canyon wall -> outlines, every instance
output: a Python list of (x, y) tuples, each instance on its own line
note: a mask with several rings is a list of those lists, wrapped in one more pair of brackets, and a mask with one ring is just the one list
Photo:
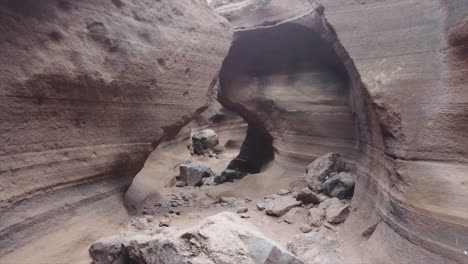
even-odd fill
[[(289, 149), (311, 154), (304, 159), (314, 157), (314, 152), (341, 151), (356, 164), (355, 170), (359, 178), (353, 203), (355, 209), (347, 224), (345, 236), (363, 246), (358, 251), (354, 245), (345, 250), (349, 263), (467, 263), (468, 229), (466, 210), (468, 187), (466, 183), (468, 176), (467, 93), (462, 89), (467, 86), (466, 62), (467, 10), (466, 1), (424, 1), (412, 0), (346, 1), (323, 0), (325, 11), (313, 1), (295, 1), (286, 3), (272, 1), (247, 1), (215, 5), (217, 11), (228, 19), (236, 29), (234, 43), (221, 71), (221, 93), (226, 107), (238, 110), (251, 123), (261, 124), (274, 138), (273, 143), (281, 157)], [(290, 164), (301, 164), (293, 154), (288, 153)]]
[(2, 50), (0, 54), (1, 86), (0, 141), (0, 176), (1, 182), (0, 203), (2, 207), (36, 194), (68, 185), (73, 185), (99, 176), (136, 173), (141, 167), (146, 157), (164, 136), (171, 136), (205, 107), (209, 95), (214, 86), (216, 76), (232, 39), (228, 23), (213, 14), (206, 4), (190, 1), (63, 1), (0, 1), (0, 38)]
[(173, 1), (168, 0), (154, 1), (120, 0), (99, 1), (85, 0), (70, 1), (64, 0), (0, 0), (0, 238), (0, 255), (31, 239), (34, 233), (29, 229), (36, 225), (45, 231), (49, 226), (37, 224), (81, 204), (104, 198), (112, 193), (122, 192), (143, 165), (150, 152), (163, 140), (169, 138), (206, 108), (209, 96), (213, 92), (220, 66), (228, 51), (232, 38), (232, 31), (228, 22), (215, 14), (204, 1), (183, 0)]

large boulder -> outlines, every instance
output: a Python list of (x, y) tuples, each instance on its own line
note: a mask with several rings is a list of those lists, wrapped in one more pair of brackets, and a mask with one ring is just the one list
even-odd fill
[[(140, 171), (146, 159), (158, 142), (173, 136), (204, 109), (215, 86), (215, 79), (232, 41), (232, 30), (225, 19), (217, 15), (203, 2), (190, 0), (130, 1), (53, 0), (37, 1), (0, 1), (0, 73), (0, 109), (0, 187), (0, 207), (10, 206), (17, 202), (55, 190), (103, 180), (103, 176), (110, 177), (124, 175), (132, 177)], [(121, 180), (120, 186), (127, 186), (129, 177), (113, 177)]]
[(197, 155), (202, 155), (212, 153), (214, 152), (214, 148), (219, 145), (219, 140), (217, 135), (213, 130), (209, 129), (205, 129), (192, 135), (192, 143), (193, 153)]
[(202, 184), (202, 179), (210, 177), (214, 175), (213, 171), (207, 166), (202, 164), (196, 163), (189, 163), (191, 164), (186, 164), (180, 165), (180, 179), (188, 186), (198, 186)]
[[(237, 214), (225, 212), (208, 218), (196, 227), (182, 231), (177, 231), (167, 228), (164, 234), (160, 234), (153, 236), (119, 237), (113, 237), (112, 240), (118, 243), (103, 243), (99, 241), (92, 245), (90, 249), (91, 256), (95, 264), (114, 264), (115, 255), (120, 254), (129, 259), (131, 263), (138, 264), (156, 263), (161, 264), (208, 264), (231, 263), (254, 264), (304, 264), (304, 262), (273, 241), (264, 236), (257, 228), (241, 219)], [(99, 244), (99, 255), (94, 254), (95, 251), (91, 249), (97, 248), (96, 244)], [(124, 250), (119, 250), (121, 246)]]
[(351, 174), (346, 172), (342, 172), (330, 178), (323, 183), (322, 184), (322, 189), (325, 194), (331, 197), (335, 197), (341, 199), (345, 199), (350, 198), (353, 196), (355, 184), (355, 180)]
[(293, 238), (292, 242), (288, 243), (288, 249), (297, 256), (302, 259), (305, 263), (310, 264), (340, 264), (341, 262), (339, 257), (335, 249), (329, 240), (323, 235), (317, 232), (311, 232), (313, 233), (301, 234), (297, 235)]
[(308, 185), (312, 190), (316, 190), (318, 186), (318, 182), (323, 182), (330, 178), (332, 173), (338, 173), (346, 170), (346, 163), (338, 153), (328, 153), (318, 158), (308, 165), (306, 169), (306, 181)]

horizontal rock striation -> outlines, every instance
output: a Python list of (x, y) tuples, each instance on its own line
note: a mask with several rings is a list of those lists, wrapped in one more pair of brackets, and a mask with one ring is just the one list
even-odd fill
[(468, 229), (466, 210), (468, 188), (466, 184), (468, 167), (467, 94), (462, 88), (467, 85), (466, 70), (467, 60), (466, 51), (468, 6), (465, 1), (379, 0), (353, 1), (323, 0), (327, 16), (333, 28), (325, 20), (322, 7), (310, 1), (294, 1), (286, 6), (278, 1), (262, 1), (258, 0), (217, 6), (216, 10), (230, 20), (236, 29), (235, 40), (221, 72), (221, 96), (226, 107), (237, 110), (250, 123), (260, 124), (272, 135), (277, 154), (275, 159), (285, 165), (300, 168), (303, 164), (298, 157), (309, 160), (319, 153), (336, 151), (353, 160), (359, 177), (352, 206), (356, 209), (348, 220), (345, 234), (348, 238), (368, 243), (362, 252), (351, 246), (344, 251), (349, 257), (349, 263), (467, 263)]
[[(294, 8), (284, 13), (279, 12), (286, 7), (278, 1), (272, 1), (255, 9), (244, 8), (228, 12), (222, 6), (216, 10), (226, 16), (236, 28), (235, 39), (220, 74), (220, 100), (226, 107), (237, 110), (252, 126), (263, 127), (273, 137), (273, 145), (277, 153), (276, 161), (284, 164), (293, 165), (302, 170), (314, 158), (331, 151), (337, 151), (349, 158), (356, 152), (359, 130), (352, 104), (351, 86), (355, 85), (354, 76), (350, 76), (338, 52), (345, 53), (343, 49), (333, 47), (339, 44), (331, 29), (321, 17), (321, 6), (311, 4), (305, 5), (306, 0), (291, 4)], [(276, 24), (263, 23), (272, 12), (276, 15)]]
[[(94, 2), (85, 0), (77, 1), (4, 1), (0, 3), (1, 21), (0, 32), (1, 38), (0, 67), (2, 74), (0, 81), (1, 121), (0, 177), (1, 181), (0, 203), (2, 207), (27, 197), (66, 185), (73, 185), (102, 175), (135, 173), (142, 165), (147, 155), (164, 136), (169, 136), (204, 108), (221, 64), (231, 40), (229, 25), (223, 19), (213, 15), (207, 5), (192, 1), (157, 1), (149, 3), (125, 1)], [(204, 16), (203, 23), (198, 17)]]
[[(206, 107), (209, 96), (213, 91), (218, 72), (232, 40), (232, 30), (225, 19), (215, 14), (204, 1), (130, 1), (124, 0), (102, 1), (80, 0), (76, 1), (58, 0), (33, 1), (29, 0), (2, 0), (0, 5), (0, 214), (2, 219), (9, 219), (8, 212), (22, 213), (12, 209), (28, 200), (63, 189), (99, 181), (108, 177), (115, 177), (120, 183), (96, 191), (106, 192), (110, 188), (117, 190), (129, 183), (129, 178), (139, 171), (148, 155), (161, 141), (174, 135)], [(0, 251), (12, 244), (4, 239), (12, 229), (2, 225)], [(97, 193), (84, 193), (72, 200), (94, 197)], [(20, 219), (35, 215), (14, 215)], [(41, 210), (42, 217), (48, 213)]]
[[(468, 94), (464, 88), (467, 84), (467, 48), (466, 44), (468, 7), (465, 1), (421, 1), (417, 0), (407, 1), (363, 1), (347, 2), (330, 0), (324, 2), (328, 18), (335, 28), (340, 39), (354, 61), (371, 96), (383, 131), (386, 158), (393, 168), (385, 173), (373, 173), (368, 179), (366, 200), (370, 198), (377, 202), (380, 215), (384, 220), (383, 227), (378, 227), (372, 243), (380, 244), (390, 255), (401, 256), (390, 263), (450, 263), (441, 256), (457, 263), (468, 263), (465, 253), (468, 246), (468, 216), (465, 209), (468, 197), (467, 175), (468, 143)], [(416, 251), (404, 249), (405, 242), (389, 241), (387, 234), (393, 229), (398, 234), (393, 236), (405, 239), (422, 248), (418, 253), (426, 256), (416, 261), (414, 256)], [(369, 218), (367, 212), (363, 216)]]

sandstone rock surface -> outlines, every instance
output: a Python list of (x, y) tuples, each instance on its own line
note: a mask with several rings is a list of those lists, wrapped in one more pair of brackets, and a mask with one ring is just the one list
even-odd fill
[(336, 251), (330, 242), (326, 237), (321, 234), (316, 232), (311, 233), (303, 234), (296, 235), (293, 239), (293, 241), (288, 244), (288, 248), (291, 252), (295, 254), (300, 258), (307, 264), (338, 264), (342, 263)]
[[(354, 201), (361, 206), (347, 229), (351, 237), (359, 237), (363, 230), (358, 229), (359, 223), (381, 217), (387, 228), (378, 228), (374, 234), (373, 247), (388, 252), (388, 256), (382, 257), (371, 251), (359, 255), (357, 262), (442, 263), (466, 263), (464, 251), (468, 244), (454, 241), (452, 237), (466, 236), (468, 229), (466, 213), (467, 186), (461, 183), (466, 179), (468, 148), (467, 125), (466, 92), (462, 89), (468, 82), (464, 73), (467, 63), (466, 49), (468, 8), (464, 0), (377, 0), (355, 1), (330, 0), (322, 1), (325, 8), (315, 6), (307, 1), (269, 1), (238, 1), (228, 4), (216, 1), (216, 10), (229, 19), (236, 29), (237, 39), (223, 68), (221, 76), (221, 96), (226, 98), (224, 105), (239, 110), (250, 123), (263, 124), (273, 138), (273, 144), (277, 150), (275, 161), (294, 168), (300, 163), (318, 157), (321, 153), (337, 151), (343, 154), (362, 175), (356, 184)], [(281, 46), (279, 38), (291, 40), (290, 35), (305, 36), (311, 32), (294, 33), (290, 25), (302, 25), (320, 35), (326, 46), (331, 46), (344, 66), (347, 77), (338, 90), (350, 92), (344, 105), (349, 105), (355, 115), (357, 134), (352, 133), (352, 119), (344, 116), (338, 121), (338, 115), (325, 118), (327, 111), (321, 109), (337, 108), (337, 100), (316, 100), (307, 96), (315, 94), (319, 82), (307, 85), (290, 82), (301, 78), (283, 78), (291, 75), (291, 66), (272, 56), (264, 56), (265, 49), (254, 50), (243, 58), (241, 50), (248, 50), (247, 46), (270, 47)], [(316, 67), (312, 71), (333, 78), (341, 75), (339, 68), (331, 66), (333, 70)], [(299, 49), (305, 61), (318, 61)], [(398, 242), (381, 239), (392, 232)], [(306, 149), (319, 152), (314, 158), (304, 154)], [(294, 98), (295, 103), (286, 104), (282, 98)], [(283, 57), (296, 58), (293, 50)], [(415, 252), (411, 253), (405, 245), (414, 245)], [(316, 108), (305, 108), (302, 99)], [(321, 43), (315, 40), (304, 41), (297, 43)], [(358, 144), (358, 152), (349, 151)], [(306, 63), (299, 62), (294, 65), (298, 68)], [(444, 227), (434, 231), (433, 225)], [(329, 66), (333, 56), (327, 56)], [(308, 87), (306, 92), (299, 87)], [(301, 95), (292, 95), (299, 90)], [(319, 140), (326, 137), (331, 141)], [(326, 136), (321, 131), (329, 132)], [(448, 171), (452, 176), (446, 177)]]
[[(0, 213), (0, 262), (12, 263), (10, 259), (2, 259), (3, 255), (35, 238), (34, 232), (43, 232), (52, 226), (57, 227), (49, 220), (59, 217), (62, 224), (71, 215), (70, 211), (112, 196), (120, 202), (120, 195), (143, 165), (150, 152), (163, 140), (174, 136), (178, 130), (204, 109), (215, 85), (215, 79), (231, 42), (233, 32), (225, 19), (213, 13), (211, 9), (200, 1), (130, 1), (52, 0), (38, 1), (21, 0), (17, 1), (0, 1)], [(93, 227), (82, 234), (86, 239), (93, 239)], [(122, 215), (115, 201), (115, 220)]]
[[(166, 233), (160, 235), (152, 236), (120, 237), (121, 242), (114, 242), (119, 239), (114, 237), (96, 242), (90, 249), (91, 255), (96, 264), (114, 264), (114, 260), (120, 246), (125, 249), (119, 254), (127, 255), (128, 259), (137, 264), (153, 263), (168, 264), (186, 264), (190, 263), (199, 264), (237, 263), (254, 264), (304, 264), (304, 262), (262, 234), (253, 226), (243, 220), (235, 214), (225, 212), (208, 218), (195, 228), (177, 232), (173, 230), (166, 229)], [(106, 262), (105, 253), (108, 249), (110, 261)]]

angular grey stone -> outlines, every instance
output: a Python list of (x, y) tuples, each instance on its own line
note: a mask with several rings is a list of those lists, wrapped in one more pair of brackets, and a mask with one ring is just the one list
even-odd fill
[(294, 224), (296, 222), (297, 216), (301, 211), (301, 209), (299, 208), (293, 208), (287, 212), (284, 216), (283, 219), (286, 223), (290, 224)]
[(216, 154), (220, 154), (224, 152), (225, 150), (224, 146), (220, 145), (216, 145), (213, 149), (213, 152)]
[(280, 217), (287, 213), (290, 210), (295, 207), (298, 207), (302, 205), (302, 202), (298, 201), (294, 198), (289, 196), (281, 196), (272, 201), (268, 203), (268, 205), (266, 209), (266, 213), (267, 215), (276, 216)]
[(192, 143), (193, 153), (197, 155), (201, 155), (208, 154), (219, 144), (218, 136), (217, 135), (213, 130), (209, 129), (205, 129), (205, 130), (195, 133), (192, 137)]
[(277, 194), (281, 196), (287, 195), (291, 193), (291, 191), (286, 189), (281, 189)]
[(317, 232), (313, 232), (305, 234), (301, 234), (294, 236), (293, 241), (288, 244), (288, 249), (306, 263), (309, 264), (337, 264), (341, 263), (340, 259), (336, 251), (330, 241), (326, 237), (321, 234)]
[(186, 185), (184, 181), (177, 181), (175, 185), (177, 187), (184, 187)]
[(338, 224), (346, 220), (350, 212), (350, 207), (349, 205), (345, 205), (337, 198), (331, 198), (321, 203), (317, 208), (325, 210), (326, 219), (328, 223), (334, 224)]
[(313, 190), (319, 190), (321, 186), (320, 187), (320, 182), (327, 180), (330, 176), (331, 173), (338, 172), (342, 172), (348, 170), (345, 162), (338, 153), (329, 153), (325, 155), (318, 158), (308, 165), (306, 169), (306, 173), (305, 178), (308, 186)]
[(92, 264), (126, 264), (130, 261), (126, 251), (126, 247), (128, 247), (131, 241), (136, 239), (142, 242), (150, 241), (150, 238), (146, 236), (124, 237), (122, 236), (113, 236), (109, 237), (103, 238), (93, 243), (89, 249), (89, 254), (93, 260)]
[(215, 176), (209, 176), (211, 177), (203, 178), (202, 181), (202, 185), (209, 186), (214, 186), (215, 184)]
[(237, 209), (237, 213), (240, 214), (248, 212), (248, 208), (246, 207), (240, 207), (238, 208)]
[(304, 203), (305, 204), (319, 204), (320, 202), (320, 200), (316, 193), (311, 190), (307, 187), (304, 188), (297, 194), (296, 199)]
[(343, 205), (341, 202), (338, 198), (330, 198), (332, 199), (327, 199), (319, 204), (318, 208), (320, 208), (324, 210), (326, 210), (331, 206), (339, 207)]
[(355, 185), (355, 181), (353, 177), (350, 173), (343, 172), (336, 175), (325, 181), (322, 185), (323, 192), (331, 197), (336, 197), (340, 199), (347, 199), (352, 197), (354, 190)]
[(313, 228), (311, 226), (304, 224), (306, 225), (302, 225), (300, 228), (300, 231), (304, 233), (308, 233), (312, 232)]
[(238, 198), (232, 197), (227, 197), (223, 196), (219, 198), (219, 202), (221, 203), (225, 203), (229, 205), (234, 205), (238, 200)]
[(268, 205), (267, 203), (259, 203), (256, 205), (258, 210), (261, 211), (265, 210)]
[(331, 206), (326, 210), (326, 216), (327, 222), (331, 223), (332, 224), (339, 224), (345, 221), (348, 216), (349, 216), (350, 212), (350, 206), (348, 205), (343, 205), (339, 207)]
[(310, 226), (319, 227), (323, 221), (325, 217), (325, 211), (321, 208), (310, 208), (308, 212), (308, 223)]
[(187, 186), (198, 186), (202, 184), (202, 179), (214, 175), (213, 171), (207, 166), (197, 163), (189, 163), (191, 164), (186, 164), (180, 165), (180, 178), (185, 182)]

